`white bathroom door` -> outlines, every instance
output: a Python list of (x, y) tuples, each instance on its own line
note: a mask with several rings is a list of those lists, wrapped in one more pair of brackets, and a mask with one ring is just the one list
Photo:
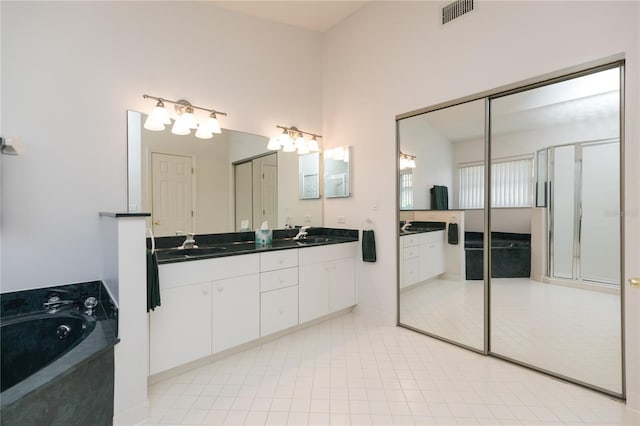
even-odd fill
[(154, 235), (158, 237), (167, 236), (173, 236), (177, 233), (181, 234), (192, 232), (192, 222), (193, 218), (192, 207), (192, 157), (173, 155), (153, 152), (151, 155), (152, 159), (152, 219)]

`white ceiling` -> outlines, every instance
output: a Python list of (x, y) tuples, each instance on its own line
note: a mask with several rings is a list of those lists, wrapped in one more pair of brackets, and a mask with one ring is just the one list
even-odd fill
[(326, 31), (365, 5), (368, 1), (309, 1), (301, 0), (279, 1), (214, 1), (213, 4), (220, 7), (252, 16), (309, 30), (320, 32)]

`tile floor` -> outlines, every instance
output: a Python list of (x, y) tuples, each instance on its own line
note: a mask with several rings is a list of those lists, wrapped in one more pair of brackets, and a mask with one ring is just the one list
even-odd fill
[(355, 313), (349, 313), (280, 338), (150, 386), (151, 417), (145, 425), (394, 425), (501, 425), (584, 424), (639, 425), (640, 416), (625, 409), (624, 404), (594, 392), (541, 375), (496, 359), (480, 355), (399, 327), (383, 325)]
[[(621, 394), (621, 351), (620, 296), (591, 290), (546, 284), (525, 278), (494, 278), (491, 282), (492, 286), (491, 299), (491, 346), (492, 352), (616, 392)], [(484, 286), (482, 281), (461, 281), (433, 280), (407, 289), (401, 293), (401, 323), (483, 350), (484, 342)]]

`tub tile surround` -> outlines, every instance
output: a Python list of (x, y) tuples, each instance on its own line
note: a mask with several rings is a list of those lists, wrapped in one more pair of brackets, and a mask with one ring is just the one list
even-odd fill
[[(55, 314), (48, 314), (42, 305), (53, 295), (59, 295), (61, 299), (77, 301), (80, 313), (84, 310), (83, 303), (87, 297), (96, 297), (100, 302), (94, 311), (95, 328), (82, 340), (74, 344), (60, 357), (2, 393), (1, 414), (3, 425), (39, 425), (45, 417), (53, 424), (73, 424), (83, 420), (91, 424), (110, 424), (113, 414), (114, 365), (113, 358), (113, 348), (117, 341), (117, 310), (102, 282), (94, 281), (1, 294), (0, 299), (0, 316), (3, 323), (14, 322), (34, 317), (54, 318), (78, 314), (72, 309), (64, 308)], [(84, 395), (90, 396), (82, 401), (77, 400)], [(34, 338), (38, 338), (37, 333), (33, 333)]]

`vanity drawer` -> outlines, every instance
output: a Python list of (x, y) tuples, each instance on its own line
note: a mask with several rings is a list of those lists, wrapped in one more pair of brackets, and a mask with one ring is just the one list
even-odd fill
[(294, 326), (298, 324), (298, 286), (267, 292), (261, 294), (261, 337)]
[(266, 272), (260, 274), (260, 291), (263, 292), (270, 291), (282, 288), (293, 286), (298, 284), (298, 267), (282, 269)]
[(403, 247), (407, 247), (419, 245), (420, 241), (419, 240), (419, 235), (417, 234), (413, 234), (411, 235), (401, 236), (401, 239)]
[(260, 271), (262, 272), (294, 267), (298, 266), (298, 249), (292, 249), (290, 250), (282, 250), (264, 253), (260, 253)]
[(442, 230), (438, 230), (440, 231), (435, 231), (418, 234), (420, 235), (420, 244), (428, 244), (433, 243), (440, 242), (444, 241), (444, 231)]

